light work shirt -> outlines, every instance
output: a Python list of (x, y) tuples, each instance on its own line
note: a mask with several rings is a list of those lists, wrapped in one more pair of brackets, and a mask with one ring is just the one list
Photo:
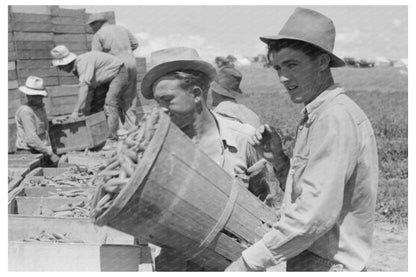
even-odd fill
[[(262, 158), (255, 149), (248, 143), (248, 139), (254, 134), (255, 130), (253, 127), (247, 124), (243, 124), (233, 119), (228, 118), (212, 112), (217, 123), (221, 140), (221, 153), (220, 157), (210, 157), (233, 177), (235, 177), (245, 172), (247, 168), (248, 168)], [(265, 168), (261, 173), (254, 177), (250, 178), (247, 185), (249, 190), (256, 195), (260, 195), (261, 200), (268, 194), (269, 186), (266, 180), (267, 169)], [(203, 151), (207, 149), (200, 149)]]
[(119, 53), (124, 52), (132, 53), (139, 45), (137, 40), (130, 31), (126, 28), (118, 25), (105, 23), (94, 35), (91, 43), (92, 47), (92, 51), (105, 52), (117, 56)]
[(364, 112), (344, 93), (344, 89), (335, 85), (325, 91), (305, 107), (304, 112), (308, 116), (306, 120), (299, 125), (289, 174), (287, 179), (281, 218), (265, 236), (242, 253), (244, 259), (251, 268), (260, 270), (289, 259), (306, 250), (310, 251), (323, 258), (343, 264), (346, 271), (361, 271), (365, 266), (369, 258), (372, 245), (376, 198), (378, 182), (378, 160), (376, 142), (372, 127)]
[(123, 63), (120, 59), (112, 55), (106, 53), (100, 52), (92, 51), (80, 55), (76, 58), (74, 71), (75, 70), (80, 82), (80, 86), (88, 86), (94, 88), (100, 85), (108, 83), (116, 77)]
[(244, 105), (237, 103), (233, 101), (224, 101), (220, 103), (214, 108), (214, 111), (220, 114), (235, 118), (239, 120), (243, 123), (244, 123), (248, 124), (257, 129), (261, 124), (260, 119), (257, 114), (256, 114), (250, 109)]
[(40, 153), (48, 155), (52, 155), (52, 150), (48, 130), (49, 132), (49, 128), (48, 121), (46, 111), (44, 105), (40, 106), (33, 106), (23, 105), (16, 110), (15, 118), (17, 130), (17, 134), (16, 145), (17, 149), (28, 150), (34, 150)]

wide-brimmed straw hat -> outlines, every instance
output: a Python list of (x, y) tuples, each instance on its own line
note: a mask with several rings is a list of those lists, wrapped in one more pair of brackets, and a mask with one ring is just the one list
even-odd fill
[(223, 67), (218, 73), (211, 85), (211, 89), (217, 93), (224, 96), (229, 97), (234, 99), (242, 95), (242, 92), (239, 86), (242, 79), (242, 75), (239, 71), (234, 68), (230, 67)]
[(95, 14), (91, 14), (88, 19), (86, 23), (89, 24), (90, 24), (97, 21), (108, 21), (107, 15), (104, 13), (93, 13)]
[(26, 81), (24, 86), (20, 86), (19, 89), (22, 92), (27, 95), (40, 95), (45, 97), (47, 96), (47, 92), (45, 89), (43, 79), (35, 76), (29, 76)]
[(142, 81), (141, 87), (141, 91), (144, 97), (148, 99), (153, 99), (153, 94), (152, 87), (153, 83), (161, 77), (169, 73), (178, 71), (189, 70), (198, 71), (204, 73), (212, 80), (215, 78), (216, 72), (215, 68), (209, 63), (201, 59), (198, 53), (195, 49), (186, 47), (173, 47), (156, 51), (151, 53), (150, 64), (151, 69), (147, 72)]
[(53, 58), (52, 62), (52, 66), (63, 66), (68, 64), (76, 59), (77, 55), (69, 51), (67, 47), (63, 45), (59, 45), (57, 46), (51, 50), (51, 54)]
[(345, 62), (334, 54), (333, 53), (336, 31), (332, 20), (322, 14), (312, 10), (298, 7), (289, 18), (283, 27), (277, 35), (260, 37), (260, 40), (268, 44), (274, 41), (284, 40), (288, 39), (301, 41), (309, 43), (323, 50), (329, 54), (331, 58), (330, 67), (338, 67), (345, 66)]

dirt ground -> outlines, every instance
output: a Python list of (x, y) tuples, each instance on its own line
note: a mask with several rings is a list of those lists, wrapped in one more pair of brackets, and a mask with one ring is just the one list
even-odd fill
[[(367, 266), (367, 270), (370, 271), (398, 272), (408, 271), (408, 226), (401, 226), (385, 223), (377, 223), (375, 231), (374, 242), (372, 253), (370, 260)], [(277, 271), (281, 272), (285, 271), (285, 264), (281, 264), (267, 270), (270, 271)]]

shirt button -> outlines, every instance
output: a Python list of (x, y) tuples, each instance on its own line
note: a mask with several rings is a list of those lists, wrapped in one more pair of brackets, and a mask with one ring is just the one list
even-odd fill
[(295, 170), (294, 169), (290, 169), (289, 172), (289, 174), (294, 174), (295, 172)]

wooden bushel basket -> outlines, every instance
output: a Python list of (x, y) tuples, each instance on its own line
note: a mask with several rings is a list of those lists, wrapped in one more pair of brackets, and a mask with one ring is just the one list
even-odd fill
[(241, 242), (252, 244), (260, 239), (277, 219), (276, 213), (264, 204), (200, 150), (196, 147), (194, 143), (173, 124), (168, 116), (161, 112), (157, 129), (134, 174), (112, 204), (96, 221), (99, 226), (106, 225), (136, 237), (141, 237), (159, 246), (176, 250), (189, 259), (210, 271), (223, 270), (233, 261), (239, 257), (245, 248)]

